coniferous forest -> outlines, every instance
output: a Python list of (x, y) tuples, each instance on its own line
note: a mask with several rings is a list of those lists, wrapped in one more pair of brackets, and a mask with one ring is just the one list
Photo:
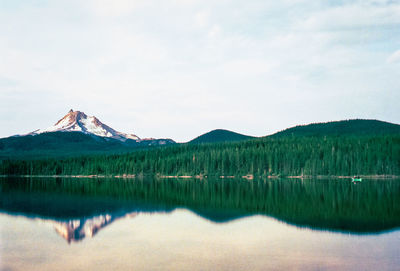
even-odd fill
[(187, 175), (240, 176), (250, 174), (257, 176), (315, 176), (319, 175), (330, 176), (375, 175), (400, 175), (400, 135), (381, 135), (359, 136), (350, 135), (348, 136), (333, 136), (271, 137), (252, 139), (246, 141), (225, 143), (195, 144), (179, 144), (170, 146), (136, 151), (124, 154), (83, 156), (60, 159), (52, 158), (36, 160), (6, 160), (0, 161), (0, 174), (5, 175), (103, 175), (110, 176), (128, 174), (139, 175), (143, 174), (160, 175)]

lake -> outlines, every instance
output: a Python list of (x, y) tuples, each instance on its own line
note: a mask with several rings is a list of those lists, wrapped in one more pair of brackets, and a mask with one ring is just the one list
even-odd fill
[(400, 263), (400, 180), (365, 180), (357, 184), (345, 179), (310, 180), (292, 179), (264, 179), (256, 180), (234, 179), (159, 179), (153, 178), (131, 179), (35, 178), (0, 178), (0, 270), (7, 270), (381, 270), (398, 270)]

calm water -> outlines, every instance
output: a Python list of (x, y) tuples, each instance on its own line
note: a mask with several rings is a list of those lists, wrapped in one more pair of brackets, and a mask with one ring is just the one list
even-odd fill
[(145, 179), (141, 180), (103, 179), (20, 179), (0, 178), (0, 270), (7, 270), (400, 270), (400, 180), (369, 180), (354, 184), (347, 180), (258, 180), (254, 181), (236, 180), (167, 180)]

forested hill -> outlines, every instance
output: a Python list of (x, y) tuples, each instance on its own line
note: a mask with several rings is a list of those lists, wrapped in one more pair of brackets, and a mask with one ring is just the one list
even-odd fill
[[(132, 151), (143, 148), (147, 148), (151, 146), (152, 140), (147, 140), (143, 143), (128, 139), (124, 142), (112, 138), (108, 138), (76, 132), (52, 132), (36, 135), (19, 136), (4, 138), (0, 138), (0, 160), (5, 159), (30, 159), (52, 157), (60, 158), (64, 157), (100, 154), (113, 154)], [(161, 141), (158, 139), (154, 139), (155, 145), (158, 146), (157, 141)]]
[(228, 130), (220, 129), (216, 129), (202, 135), (190, 141), (189, 143), (199, 144), (202, 143), (210, 143), (225, 142), (240, 141), (254, 138), (255, 137), (248, 136), (230, 131)]
[(91, 175), (95, 174), (110, 176), (126, 174), (183, 175), (209, 175), (226, 176), (231, 175), (240, 176), (251, 174), (258, 176), (312, 176), (323, 175), (328, 176), (379, 175), (395, 175), (400, 176), (400, 135), (386, 135), (382, 136), (352, 136), (300, 137), (262, 138), (238, 142), (206, 144), (181, 144), (168, 147), (137, 151), (128, 154), (79, 157), (65, 159), (27, 160), (6, 160), (0, 161), (0, 175)]
[(374, 120), (355, 119), (353, 120), (336, 121), (324, 123), (317, 123), (305, 125), (301, 125), (286, 129), (270, 136), (275, 138), (279, 137), (294, 136), (331, 136), (352, 135), (356, 136), (375, 135), (400, 135), (400, 125), (382, 121)]

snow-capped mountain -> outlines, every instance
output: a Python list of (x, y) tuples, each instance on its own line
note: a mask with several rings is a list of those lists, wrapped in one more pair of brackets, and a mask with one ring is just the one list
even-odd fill
[(128, 134), (119, 132), (104, 124), (94, 116), (87, 116), (84, 112), (78, 111), (74, 111), (71, 109), (65, 116), (52, 126), (45, 129), (40, 129), (32, 132), (28, 135), (34, 135), (51, 132), (80, 132), (97, 136), (116, 139), (124, 142), (129, 139), (133, 140), (137, 142), (143, 141), (137, 136), (133, 134)]
[(0, 158), (5, 157), (9, 158), (14, 157), (63, 157), (73, 155), (125, 152), (138, 148), (154, 147), (175, 144), (177, 143), (171, 139), (140, 138), (133, 134), (129, 134), (117, 131), (106, 125), (94, 116), (88, 116), (84, 112), (71, 110), (67, 114), (53, 125), (45, 129), (39, 129), (27, 134), (16, 135), (0, 139)]

